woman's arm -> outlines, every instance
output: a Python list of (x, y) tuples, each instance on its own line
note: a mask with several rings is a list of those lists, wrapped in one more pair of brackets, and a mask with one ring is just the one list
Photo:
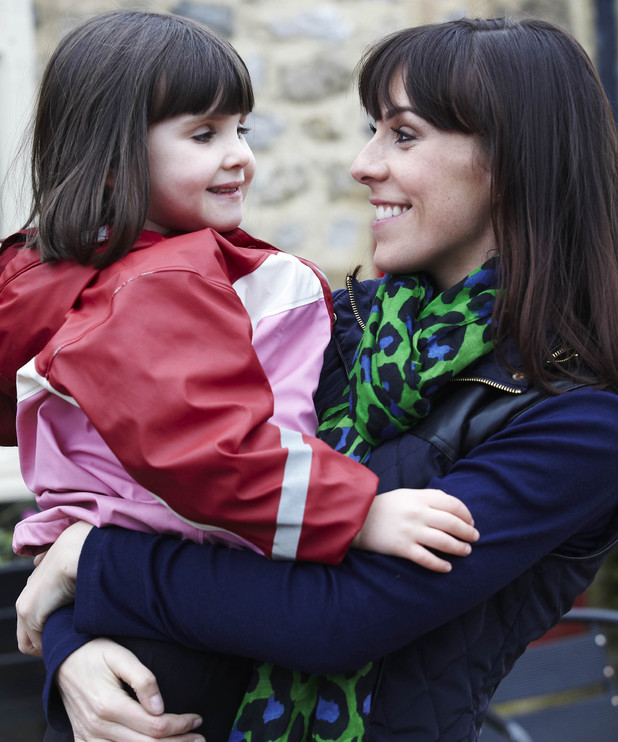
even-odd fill
[(320, 674), (356, 668), (403, 645), (484, 600), (551, 551), (568, 542), (571, 552), (581, 554), (600, 537), (618, 504), (618, 395), (587, 389), (548, 399), (525, 413), (454, 466), (448, 475), (429, 484), (463, 500), (473, 515), (481, 537), (470, 556), (456, 561), (450, 575), (433, 574), (404, 560), (354, 551), (336, 569), (314, 564), (271, 562), (253, 554), (110, 529), (91, 532), (83, 548), (77, 580), (76, 627), (94, 634), (127, 634), (171, 639), (191, 646), (245, 655)]
[[(268, 561), (255, 555), (110, 529), (91, 532), (80, 561), (78, 593), (79, 623), (83, 630), (171, 638), (196, 646), (228, 650), (320, 672), (358, 666), (413, 639), (494, 592), (558, 545), (580, 556), (597, 547), (618, 504), (617, 486), (618, 396), (587, 390), (547, 400), (482, 445), (437, 483), (463, 498), (474, 514), (482, 536), (471, 556), (459, 561), (449, 576), (431, 574), (405, 561), (354, 551), (336, 568)], [(59, 648), (48, 667), (53, 672), (63, 659), (61, 641), (67, 641), (67, 628), (53, 631), (54, 620), (46, 625), (47, 646)], [(73, 548), (72, 556), (58, 573), (75, 577), (78, 557)], [(400, 454), (402, 448), (395, 442), (389, 445)]]

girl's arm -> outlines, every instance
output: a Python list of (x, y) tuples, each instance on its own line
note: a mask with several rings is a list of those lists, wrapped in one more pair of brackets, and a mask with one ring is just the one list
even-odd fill
[[(341, 560), (364, 521), (377, 489), (377, 478), (363, 466), (339, 454), (320, 440), (269, 422), (274, 410), (272, 390), (252, 345), (252, 329), (249, 316), (232, 287), (185, 269), (147, 271), (118, 287), (107, 311), (92, 323), (87, 313), (70, 315), (61, 331), (36, 359), (36, 368), (22, 368), (21, 420), (35, 431), (41, 390), (66, 396), (76, 403), (132, 478), (188, 521), (232, 531), (274, 558), (312, 560), (333, 563)], [(97, 302), (95, 286), (92, 301)]]

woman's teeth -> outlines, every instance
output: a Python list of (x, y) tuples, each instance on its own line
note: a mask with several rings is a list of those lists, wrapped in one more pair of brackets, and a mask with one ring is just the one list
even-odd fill
[(376, 208), (376, 220), (387, 219), (399, 215), (408, 211), (410, 207), (406, 206), (400, 206), (396, 205), (392, 206), (378, 205)]

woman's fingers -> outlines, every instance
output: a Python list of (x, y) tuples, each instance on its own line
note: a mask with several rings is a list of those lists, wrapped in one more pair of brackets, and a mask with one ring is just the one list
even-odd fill
[(151, 715), (158, 716), (164, 712), (164, 703), (160, 694), (156, 678), (152, 672), (147, 667), (140, 663), (130, 651), (112, 642), (104, 648), (106, 649), (104, 656), (107, 665), (113, 675), (120, 679), (133, 689), (141, 706)]
[[(153, 742), (159, 739), (168, 742), (203, 742), (203, 737), (191, 731), (201, 724), (201, 718), (195, 714), (164, 714), (156, 680), (153, 675), (129, 650), (106, 639), (96, 639), (77, 650), (64, 661), (57, 673), (57, 680), (61, 695), (74, 732), (76, 742)], [(123, 688), (122, 681), (134, 688), (139, 698), (146, 700), (146, 705), (132, 699)]]
[(16, 603), (17, 619), (17, 638), (20, 651), (26, 654), (40, 654), (43, 628), (48, 616), (56, 609), (73, 601), (77, 568), (82, 546), (92, 526), (79, 521), (66, 529), (38, 563), (28, 580)]

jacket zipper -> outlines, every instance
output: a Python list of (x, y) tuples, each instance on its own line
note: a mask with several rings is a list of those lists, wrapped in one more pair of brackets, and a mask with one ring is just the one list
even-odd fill
[(347, 274), (346, 279), (346, 286), (350, 301), (352, 311), (357, 322), (363, 333), (367, 327), (360, 316), (357, 306), (355, 298), (354, 293), (352, 282), (353, 280), (353, 276)]
[(481, 383), (485, 385), (501, 391), (517, 395), (523, 393), (522, 389), (515, 387), (511, 387), (504, 384), (480, 377), (453, 377), (450, 382), (468, 382)]
[(566, 347), (562, 347), (556, 351), (552, 353), (552, 360), (556, 363), (564, 363), (569, 361), (578, 356), (578, 353), (571, 349)]

